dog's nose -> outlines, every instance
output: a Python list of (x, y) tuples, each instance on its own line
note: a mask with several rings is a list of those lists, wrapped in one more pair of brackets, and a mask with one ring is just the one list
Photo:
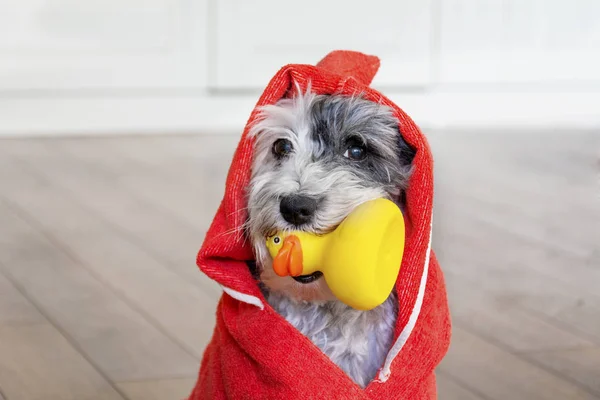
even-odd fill
[(311, 197), (302, 195), (290, 195), (282, 198), (280, 204), (280, 211), (284, 219), (288, 222), (295, 225), (300, 225), (309, 222), (317, 208), (317, 200)]

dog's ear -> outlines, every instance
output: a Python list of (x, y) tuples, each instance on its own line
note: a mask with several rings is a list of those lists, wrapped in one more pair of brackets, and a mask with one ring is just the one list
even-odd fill
[(258, 279), (260, 275), (260, 273), (259, 269), (255, 260), (247, 260), (246, 263), (252, 275), (255, 279)]
[[(398, 136), (398, 155), (400, 163), (407, 171), (411, 170), (412, 163), (416, 154), (416, 150), (411, 147), (405, 140), (402, 136), (401, 130), (399, 129), (400, 134)], [(406, 205), (406, 188), (403, 188), (399, 194), (398, 203), (401, 207)]]
[(411, 165), (414, 158), (416, 154), (416, 150), (411, 147), (404, 139), (402, 136), (402, 132), (399, 128), (398, 130), (400, 133), (398, 136), (398, 154), (401, 165), (407, 167)]

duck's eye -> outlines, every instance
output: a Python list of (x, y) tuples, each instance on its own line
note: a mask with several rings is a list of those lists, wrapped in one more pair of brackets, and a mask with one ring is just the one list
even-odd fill
[(273, 241), (275, 244), (279, 244), (280, 243), (280, 239), (277, 235), (273, 240)]
[(367, 151), (364, 145), (352, 144), (347, 149), (344, 154), (344, 157), (354, 161), (358, 161), (363, 160), (366, 156)]
[(273, 143), (272, 150), (273, 153), (276, 157), (281, 158), (286, 156), (290, 153), (292, 152), (293, 148), (292, 144), (289, 140), (285, 139), (278, 139)]

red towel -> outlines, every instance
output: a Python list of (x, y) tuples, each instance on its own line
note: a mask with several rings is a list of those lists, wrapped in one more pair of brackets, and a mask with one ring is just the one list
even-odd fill
[(310, 83), (313, 92), (321, 94), (363, 95), (366, 99), (389, 106), (394, 110), (404, 139), (417, 150), (414, 160), (414, 172), (409, 183), (406, 208), (407, 232), (405, 252), (396, 285), (399, 306), (394, 345), (376, 378), (364, 390), (358, 386), (308, 339), (286, 321), (267, 304), (245, 262), (253, 259), (252, 249), (241, 228), (246, 218), (245, 190), (249, 182), (253, 143), (247, 133), (257, 117), (257, 108), (252, 112), (233, 159), (227, 179), (225, 194), (197, 258), (199, 268), (223, 287), (224, 293), (217, 308), (217, 322), (212, 339), (203, 356), (197, 383), (189, 400), (211, 399), (436, 399), (434, 370), (447, 351), (450, 338), (450, 322), (443, 276), (431, 248), (431, 229), (433, 194), (433, 167), (432, 158), (426, 139), (412, 120), (398, 107), (380, 93), (368, 87), (380, 64), (377, 57), (346, 51), (334, 51), (316, 65), (289, 65), (282, 68), (270, 82), (257, 103), (257, 107), (273, 103), (295, 91), (296, 84), (304, 91)]

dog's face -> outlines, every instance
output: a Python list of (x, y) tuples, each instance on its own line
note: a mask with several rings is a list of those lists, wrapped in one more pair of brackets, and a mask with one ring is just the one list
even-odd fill
[(383, 197), (398, 202), (401, 191), (407, 184), (414, 152), (402, 139), (398, 131), (398, 122), (389, 108), (357, 97), (325, 96), (307, 93), (263, 108), (259, 121), (252, 127), (251, 134), (256, 136), (251, 180), (248, 199), (249, 218), (247, 224), (248, 234), (254, 246), (262, 282), (272, 291), (282, 292), (297, 300), (312, 301), (326, 301), (334, 298), (320, 273), (293, 278), (276, 276), (272, 268), (272, 260), (266, 249), (265, 237), (277, 230), (300, 230), (318, 233), (330, 232), (358, 205), (368, 200)]

